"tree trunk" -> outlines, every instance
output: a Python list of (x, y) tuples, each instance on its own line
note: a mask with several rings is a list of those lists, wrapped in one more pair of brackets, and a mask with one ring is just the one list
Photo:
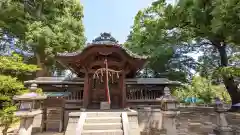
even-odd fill
[(2, 135), (7, 135), (7, 130), (8, 132), (9, 127), (4, 127), (4, 129), (2, 131)]
[[(232, 104), (235, 104), (240, 102), (240, 92), (238, 92), (238, 88), (237, 85), (234, 80), (234, 77), (232, 76), (223, 75), (223, 79), (224, 83), (225, 86), (228, 91), (232, 101)], [(218, 49), (220, 55), (221, 63), (221, 65), (219, 66), (223, 67), (227, 67), (228, 65), (228, 58), (226, 50), (226, 46), (224, 45), (220, 45), (220, 44), (219, 42)]]
[(37, 64), (38, 67), (41, 68), (38, 72), (37, 70), (36, 77), (45, 77), (49, 76), (49, 72), (48, 71), (47, 66), (44, 65), (44, 63), (42, 63), (41, 56), (37, 53), (34, 55), (36, 56)]

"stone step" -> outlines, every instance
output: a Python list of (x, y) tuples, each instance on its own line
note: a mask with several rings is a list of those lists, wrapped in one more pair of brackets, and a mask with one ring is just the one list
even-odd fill
[(83, 127), (83, 130), (111, 130), (118, 129), (122, 129), (122, 123), (85, 123)]
[(194, 127), (197, 126), (201, 126), (203, 124), (196, 122), (190, 122), (189, 121), (188, 126)]
[(87, 112), (87, 117), (120, 117), (121, 116), (121, 112)]
[(121, 123), (121, 117), (89, 117), (91, 118), (87, 117), (85, 121), (85, 123)]
[(82, 135), (123, 135), (123, 130), (84, 130), (82, 133)]
[(177, 135), (190, 135), (187, 133), (177, 133)]

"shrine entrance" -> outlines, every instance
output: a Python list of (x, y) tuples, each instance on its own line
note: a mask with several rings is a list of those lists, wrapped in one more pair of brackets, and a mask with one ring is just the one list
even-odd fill
[[(89, 96), (90, 94), (88, 108), (91, 109), (100, 109), (100, 106), (101, 102), (108, 102), (108, 97), (106, 93), (105, 82), (101, 82), (100, 80), (97, 80), (93, 78), (91, 78), (91, 86), (92, 86), (89, 90)], [(121, 85), (120, 80), (114, 80), (114, 82), (113, 83), (109, 83), (109, 87), (110, 101), (110, 108), (112, 109), (116, 109), (121, 108), (122, 91), (121, 88), (120, 83)]]
[(100, 109), (100, 106), (101, 102), (106, 102), (110, 105), (110, 109), (117, 109), (122, 107), (122, 89), (123, 91), (122, 86), (123, 78), (121, 72), (123, 71), (119, 70), (115, 70), (108, 67), (107, 59), (105, 59), (104, 64), (105, 62), (105, 67), (96, 69), (96, 70), (93, 75), (90, 76), (90, 82), (89, 97), (89, 101), (88, 108), (91, 109)]

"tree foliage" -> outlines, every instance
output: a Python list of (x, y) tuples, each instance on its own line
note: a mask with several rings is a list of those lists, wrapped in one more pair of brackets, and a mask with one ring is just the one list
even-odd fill
[(11, 73), (15, 72), (15, 74), (21, 73), (22, 75), (22, 73), (35, 72), (37, 70), (41, 70), (35, 66), (37, 65), (28, 65), (24, 63), (23, 62), (23, 58), (16, 54), (11, 55), (13, 56), (1, 56), (0, 59), (0, 69), (1, 73), (6, 73), (11, 72)]
[(30, 73), (40, 69), (36, 67), (38, 66), (24, 64), (22, 58), (15, 54), (11, 56), (0, 56), (0, 69), (1, 67), (0, 74), (0, 127), (4, 127), (3, 128), (2, 134), (7, 135), (7, 131), (8, 129), (17, 119), (14, 115), (15, 110), (16, 112), (16, 108), (12, 100), (13, 96), (17, 94), (21, 94), (28, 91), (24, 86), (21, 80), (15, 76), (24, 75), (26, 75), (26, 73)]
[(223, 85), (214, 85), (211, 83), (211, 79), (207, 79), (200, 76), (194, 76), (192, 81), (191, 84), (179, 88), (174, 91), (174, 95), (179, 98), (182, 102), (185, 102), (185, 99), (189, 97), (194, 97), (202, 100), (203, 103), (213, 103), (214, 99), (217, 97), (219, 98), (226, 103), (230, 103), (231, 101), (231, 99), (229, 95), (225, 89)]
[(54, 63), (53, 58), (57, 52), (74, 51), (82, 48), (85, 42), (84, 32), (84, 28), (82, 24), (82, 20), (83, 16), (82, 7), (78, 0), (24, 0), (26, 1), (18, 0), (4, 0), (0, 2), (0, 29), (1, 35), (6, 35), (10, 37), (18, 39), (18, 47), (25, 51), (32, 52), (35, 57), (32, 58), (35, 64), (42, 68), (42, 73), (37, 74), (40, 76), (48, 75), (50, 68)]
[[(141, 11), (136, 15), (132, 33), (130, 39), (134, 41), (135, 46), (132, 43), (131, 46), (135, 47), (139, 46), (138, 49), (144, 48), (146, 52), (153, 53), (157, 51), (160, 52), (169, 46), (174, 46), (178, 45), (182, 47), (187, 47), (186, 51), (201, 51), (200, 48), (205, 48), (210, 46), (211, 48), (216, 54), (212, 56), (211, 51), (209, 55), (204, 54), (205, 58), (209, 63), (213, 57), (216, 61), (212, 63), (213, 69), (212, 73), (215, 72), (221, 75), (221, 79), (229, 93), (233, 104), (240, 102), (240, 92), (238, 92), (237, 84), (235, 81), (235, 76), (239, 76), (239, 66), (235, 66), (237, 62), (230, 62), (230, 55), (228, 52), (228, 48), (233, 48), (238, 50), (240, 41), (238, 37), (240, 26), (240, 9), (240, 4), (239, 0), (178, 0), (175, 5), (168, 4), (163, 0), (158, 0), (153, 2), (151, 6)], [(202, 71), (206, 70), (209, 65), (202, 67)], [(211, 73), (206, 72), (205, 76)], [(162, 45), (162, 49), (158, 47)]]
[(186, 76), (191, 74), (190, 70), (196, 68), (196, 63), (193, 58), (187, 56), (186, 53), (189, 49), (187, 45), (179, 46), (176, 39), (175, 35), (165, 29), (165, 23), (161, 17), (157, 14), (154, 8), (148, 8), (143, 11), (139, 11), (139, 12), (135, 17), (134, 24), (131, 32), (125, 45), (131, 50), (140, 54), (151, 56), (150, 63), (147, 67), (154, 71), (154, 77), (167, 77), (174, 80), (186, 81)]

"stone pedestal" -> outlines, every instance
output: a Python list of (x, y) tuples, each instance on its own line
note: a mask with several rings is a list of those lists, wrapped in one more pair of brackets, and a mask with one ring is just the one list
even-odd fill
[(31, 135), (32, 133), (33, 121), (35, 116), (42, 113), (42, 111), (40, 110), (34, 110), (30, 112), (28, 111), (19, 111), (14, 114), (19, 117), (20, 117), (20, 124), (19, 131), (19, 135)]
[(100, 108), (101, 110), (105, 110), (110, 109), (110, 104), (107, 102), (101, 102), (100, 104)]
[(23, 117), (25, 118), (21, 118), (21, 120), (19, 130), (19, 135), (31, 135), (32, 131), (32, 126), (34, 117)]
[(133, 110), (130, 110), (126, 112), (125, 117), (126, 118), (122, 118), (125, 125), (126, 124), (128, 124), (124, 126), (127, 127), (128, 127), (128, 135), (140, 135), (140, 132), (138, 118), (138, 112)]
[(177, 135), (176, 122), (176, 118), (177, 114), (181, 113), (177, 111), (162, 111), (163, 117), (163, 128), (166, 129), (166, 135)]
[(226, 119), (225, 112), (229, 109), (218, 107), (220, 108), (216, 108), (217, 116), (217, 126), (214, 130), (214, 133), (217, 135), (234, 135), (233, 130), (229, 125)]
[(217, 135), (234, 135), (232, 128), (228, 127), (217, 127), (214, 129), (214, 133)]

